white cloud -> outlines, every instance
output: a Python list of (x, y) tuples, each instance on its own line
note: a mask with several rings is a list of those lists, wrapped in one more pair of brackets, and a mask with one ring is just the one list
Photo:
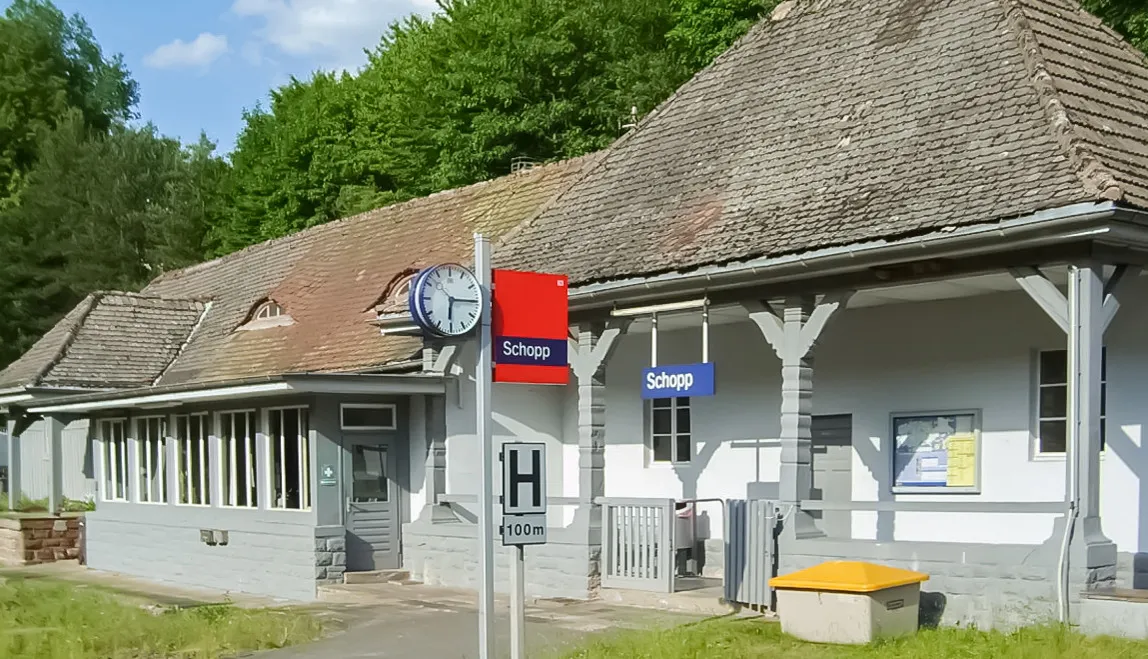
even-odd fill
[(363, 62), (362, 50), (375, 47), (390, 23), (412, 13), (428, 14), (435, 6), (434, 0), (234, 0), (231, 10), (235, 15), (262, 20), (263, 24), (256, 32), (259, 41), (289, 55), (311, 57), (338, 68), (349, 67)]
[(228, 42), (226, 36), (206, 32), (199, 34), (192, 42), (184, 42), (181, 38), (160, 46), (144, 57), (144, 63), (148, 66), (161, 69), (180, 68), (205, 68), (228, 51)]

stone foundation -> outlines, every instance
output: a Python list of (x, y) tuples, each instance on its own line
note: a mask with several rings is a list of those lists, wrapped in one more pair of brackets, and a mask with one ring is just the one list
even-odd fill
[(23, 515), (16, 517), (0, 517), (0, 564), (15, 565), (28, 565), (75, 559), (79, 558), (79, 516), (55, 516), (54, 515)]
[(315, 576), (317, 584), (334, 584), (343, 583), (346, 566), (346, 540), (344, 526), (335, 527), (320, 527), (316, 528), (315, 549), (315, 561), (316, 569)]

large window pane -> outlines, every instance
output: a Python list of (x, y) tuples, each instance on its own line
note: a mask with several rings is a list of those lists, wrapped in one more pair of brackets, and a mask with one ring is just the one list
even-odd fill
[(272, 508), (301, 510), (310, 508), (310, 463), (307, 418), (307, 410), (299, 408), (269, 410), (268, 415), (268, 436), (272, 475)]
[(1057, 421), (1042, 421), (1039, 426), (1039, 440), (1040, 444), (1039, 448), (1041, 453), (1064, 453), (1066, 445), (1066, 422), (1062, 420)]
[(1040, 353), (1040, 362), (1039, 366), (1040, 374), (1040, 384), (1062, 384), (1067, 382), (1067, 351), (1045, 351)]

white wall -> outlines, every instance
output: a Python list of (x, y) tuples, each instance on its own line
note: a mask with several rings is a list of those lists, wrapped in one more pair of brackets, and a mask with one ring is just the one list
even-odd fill
[[(492, 391), (494, 451), (493, 480), (496, 497), (501, 494), (501, 471), (497, 456), (502, 443), (516, 441), (542, 442), (547, 445), (547, 487), (549, 496), (574, 496), (566, 493), (562, 437), (565, 398), (567, 387), (495, 383)], [(446, 398), (447, 438), (447, 494), (477, 494), (480, 470), (480, 452), (476, 432), (476, 412), (474, 396), (474, 351), (468, 346), (459, 357), (458, 363), (465, 371), (459, 379), (463, 395), (458, 396), (453, 385), (448, 386)], [(556, 510), (547, 520), (552, 527), (569, 523), (570, 513)], [(577, 492), (577, 479), (575, 470), (574, 487)]]
[[(854, 500), (1056, 502), (1064, 499), (1064, 458), (1033, 457), (1035, 359), (1038, 350), (1064, 349), (1066, 337), (1021, 291), (985, 296), (844, 310), (830, 325), (818, 343), (814, 365), (814, 414), (852, 414), (854, 447), (852, 476)], [(691, 401), (696, 460), (688, 466), (648, 465), (639, 375), (650, 359), (649, 334), (625, 335), (607, 368), (606, 496), (698, 498), (743, 498), (750, 482), (776, 482), (779, 468), (780, 363), (755, 327), (747, 322), (711, 327), (711, 358), (716, 368), (716, 396)], [(1141, 444), (1142, 429), (1148, 418), (1148, 341), (1140, 329), (1148, 324), (1148, 280), (1136, 281), (1108, 334), (1108, 448), (1102, 458), (1101, 482), (1104, 529), (1122, 551), (1148, 551), (1148, 524), (1141, 522), (1141, 501), (1148, 501), (1148, 447)], [(891, 413), (981, 409), (980, 494), (892, 495), (888, 486), (891, 464), (889, 441)], [(494, 394), (498, 440), (540, 438), (550, 444), (550, 495), (574, 496), (578, 493), (577, 394), (574, 384), (564, 388), (496, 385)], [(853, 516), (853, 534), (856, 538), (1038, 544), (1050, 536), (1054, 514), (998, 513), (857, 513)], [(473, 391), (468, 387), (461, 410), (448, 393), (448, 493), (476, 493), (477, 444), (473, 435)], [(661, 331), (660, 364), (700, 362), (700, 330)], [(710, 537), (720, 537), (719, 507), (705, 506)]]
[[(853, 414), (854, 454), (852, 475), (854, 500), (945, 501), (1061, 501), (1064, 494), (1064, 459), (1032, 456), (1035, 401), (1033, 387), (1036, 351), (1064, 348), (1066, 338), (1026, 295), (1018, 293), (847, 310), (833, 321), (818, 344), (814, 366), (814, 414)], [(606, 489), (609, 496), (744, 497), (748, 482), (777, 480), (780, 394), (779, 362), (754, 326), (745, 322), (711, 328), (711, 357), (716, 369), (716, 396), (692, 400), (696, 463), (683, 467), (646, 464), (639, 378), (650, 357), (649, 334), (625, 336), (608, 369)], [(1148, 340), (1137, 330), (1148, 321), (1148, 307), (1125, 303), (1108, 334), (1108, 448), (1102, 462), (1102, 511), (1105, 531), (1123, 551), (1148, 550), (1148, 525), (1139, 523), (1141, 500), (1148, 499), (1148, 447), (1141, 449), (1141, 428), (1148, 418)], [(890, 415), (897, 412), (934, 411), (970, 408), (982, 410), (981, 494), (893, 495), (888, 491)], [(1054, 514), (1012, 514), (868, 513), (854, 513), (853, 534), (856, 538), (1038, 544), (1050, 535)], [(699, 330), (660, 332), (660, 364), (698, 362)], [(1129, 300), (1148, 294), (1148, 283), (1139, 280)], [(710, 536), (719, 537), (721, 527), (714, 523)]]

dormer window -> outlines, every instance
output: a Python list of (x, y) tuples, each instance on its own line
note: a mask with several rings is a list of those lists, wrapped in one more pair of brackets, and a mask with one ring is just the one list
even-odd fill
[(256, 310), (254, 317), (255, 320), (259, 320), (279, 317), (283, 315), (283, 309), (279, 304), (273, 301), (266, 301)]
[(373, 311), (379, 316), (407, 313), (409, 296), (414, 276), (418, 272), (413, 270), (406, 270), (395, 277), (387, 287), (373, 306)]
[(295, 322), (281, 305), (273, 300), (264, 300), (254, 306), (248, 317), (247, 321), (237, 329), (244, 330), (253, 330), (290, 325)]

